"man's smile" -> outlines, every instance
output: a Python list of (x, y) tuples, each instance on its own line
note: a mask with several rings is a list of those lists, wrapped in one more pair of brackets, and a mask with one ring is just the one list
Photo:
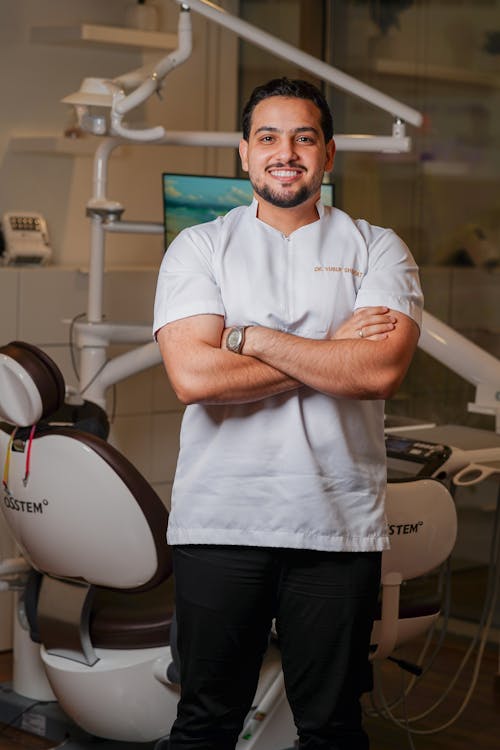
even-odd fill
[(278, 179), (283, 180), (292, 180), (300, 176), (304, 173), (304, 169), (294, 168), (275, 167), (268, 169), (268, 173), (272, 176)]

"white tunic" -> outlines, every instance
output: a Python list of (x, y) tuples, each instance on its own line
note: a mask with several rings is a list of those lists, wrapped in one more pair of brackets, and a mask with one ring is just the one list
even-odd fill
[[(386, 471), (383, 431), (384, 401), (334, 398), (305, 387), (245, 405), (188, 405), (183, 420), (168, 532), (169, 544), (235, 544), (340, 551), (366, 551), (386, 549), (388, 542), (384, 506)], [(183, 231), (170, 246), (161, 264), (155, 303), (154, 331), (174, 320), (198, 314), (224, 315), (226, 325), (259, 325), (314, 339), (328, 338), (358, 307), (384, 305), (408, 315), (420, 325), (422, 300), (417, 268), (408, 248), (392, 230), (375, 227), (362, 220), (355, 221), (342, 211), (318, 204), (319, 220), (298, 229), (288, 237), (256, 218), (257, 202), (248, 207), (240, 207), (213, 221)]]

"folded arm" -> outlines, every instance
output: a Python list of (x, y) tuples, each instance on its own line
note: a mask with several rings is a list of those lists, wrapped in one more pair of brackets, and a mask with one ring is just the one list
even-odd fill
[(400, 312), (388, 311), (394, 322), (392, 329), (385, 335), (369, 337), (359, 336), (359, 321), (364, 313), (360, 311), (352, 316), (342, 327), (342, 336), (329, 340), (312, 340), (258, 326), (247, 328), (242, 354), (258, 359), (310, 387), (331, 396), (361, 399), (386, 399), (394, 394), (404, 377), (418, 342), (419, 330), (415, 322)]
[(175, 392), (182, 403), (240, 403), (257, 401), (267, 397), (299, 388), (301, 383), (273, 367), (257, 359), (240, 356), (229, 351), (221, 344), (224, 331), (224, 318), (217, 315), (198, 315), (175, 321), (164, 326), (157, 333), (157, 339), (168, 376)]
[[(295, 347), (301, 342), (309, 343), (318, 354), (323, 355), (321, 344), (337, 343), (348, 351), (351, 345), (362, 344), (364, 349), (367, 344), (386, 341), (396, 327), (396, 318), (386, 307), (359, 309), (336, 331), (333, 342), (312, 341), (279, 333), (266, 328), (252, 327), (247, 329), (247, 344), (244, 348), (245, 357), (226, 350), (225, 339), (227, 334), (222, 317), (217, 315), (198, 315), (178, 320), (164, 326), (157, 333), (157, 338), (168, 375), (177, 396), (184, 403), (243, 403), (261, 400), (267, 397), (297, 389), (306, 381), (308, 366), (299, 364), (296, 376), (291, 376), (278, 366), (263, 360), (266, 355), (264, 338), (276, 334), (282, 343), (287, 339)], [(248, 346), (259, 341), (262, 348), (259, 356), (251, 356)], [(266, 339), (274, 351), (277, 342)], [(363, 331), (363, 340), (358, 334)], [(335, 395), (348, 395), (344, 392)], [(355, 397), (374, 397), (359, 395)]]

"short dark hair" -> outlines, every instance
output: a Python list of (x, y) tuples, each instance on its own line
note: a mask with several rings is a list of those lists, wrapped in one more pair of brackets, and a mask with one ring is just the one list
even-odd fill
[(329, 107), (321, 91), (313, 84), (305, 80), (282, 77), (273, 79), (266, 83), (255, 88), (243, 110), (242, 119), (243, 138), (248, 141), (251, 127), (251, 122), (253, 111), (258, 103), (267, 98), (277, 96), (310, 100), (317, 106), (321, 114), (321, 126), (326, 144), (333, 138), (333, 118)]

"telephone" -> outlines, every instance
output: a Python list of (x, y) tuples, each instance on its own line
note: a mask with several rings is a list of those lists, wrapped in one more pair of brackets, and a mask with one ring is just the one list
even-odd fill
[(3, 248), (0, 244), (0, 259), (4, 265), (45, 265), (50, 261), (52, 254), (46, 220), (40, 213), (26, 211), (22, 212), (7, 212), (3, 214), (1, 226), (3, 235)]

